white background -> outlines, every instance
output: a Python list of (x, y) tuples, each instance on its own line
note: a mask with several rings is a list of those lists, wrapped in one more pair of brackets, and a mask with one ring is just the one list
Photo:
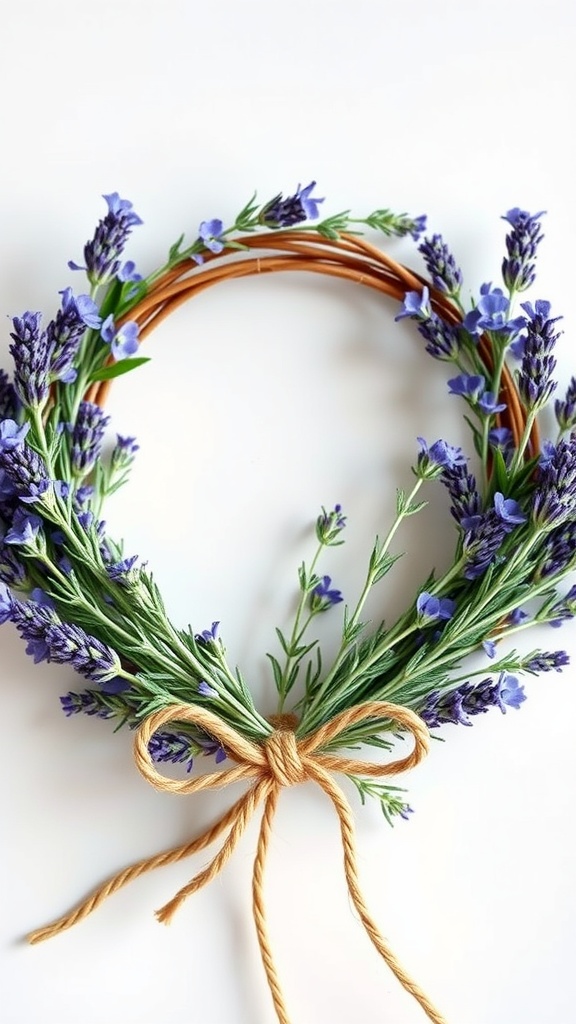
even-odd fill
[[(262, 200), (316, 178), (326, 214), (350, 207), (363, 214), (378, 206), (429, 214), (431, 230), (443, 232), (465, 269), (469, 288), (498, 277), (505, 228), (498, 216), (513, 205), (548, 211), (536, 298), (548, 297), (565, 317), (559, 360), (564, 385), (574, 371), (573, 252), (576, 211), (573, 124), (575, 14), (570, 0), (392, 2), (192, 2), (25, 0), (2, 4), (0, 218), (0, 312), (11, 316), (35, 308), (54, 314), (60, 288), (80, 282), (68, 270), (104, 209), (100, 194), (116, 190), (133, 201), (146, 226), (135, 232), (128, 253), (148, 272), (183, 229), (193, 238), (200, 220), (217, 216), (228, 222), (256, 187)], [(203, 296), (160, 329), (150, 346), (153, 363), (117, 384), (109, 407), (118, 431), (138, 434), (142, 448), (132, 484), (109, 508), (110, 528), (153, 567), (175, 620), (201, 629), (219, 618), (231, 661), (241, 665), (265, 714), (274, 708), (264, 652), (273, 648), (273, 626), (288, 623), (297, 565), (312, 550), (308, 527), (320, 506), (342, 501), (349, 518), (346, 543), (324, 565), (351, 600), (358, 589), (373, 536), (387, 525), (396, 485), (408, 483), (417, 434), (466, 444), (457, 399), (445, 400), (444, 367), (428, 359), (412, 327), (393, 325), (394, 308), (370, 294), (321, 279), (287, 277), (230, 284)], [(80, 682), (58, 666), (31, 666), (16, 635), (6, 625), (1, 631), (2, 795), (0, 964), (3, 1022), (13, 1024), (271, 1024), (274, 1019), (252, 927), (249, 889), (256, 824), (219, 880), (187, 903), (168, 930), (157, 925), (152, 914), (207, 858), (158, 871), (118, 894), (81, 926), (44, 945), (29, 949), (21, 936), (63, 912), (111, 872), (198, 832), (229, 804), (229, 793), (180, 800), (148, 790), (132, 766), (130, 737), (92, 719), (64, 719), (57, 696)], [(424, 766), (405, 779), (416, 814), (390, 831), (376, 806), (356, 810), (361, 875), (370, 907), (399, 955), (453, 1024), (566, 1024), (573, 1019), (573, 963), (576, 952), (573, 830), (575, 670), (526, 680), (528, 699), (519, 712), (486, 715), (470, 729), (448, 727)], [(380, 962), (353, 914), (344, 886), (336, 821), (321, 793), (310, 786), (285, 793), (275, 825), (267, 884), (271, 934), (294, 1024), (419, 1024), (424, 1016)], [(410, 552), (370, 608), (375, 618), (401, 611), (433, 564), (446, 565), (454, 538), (443, 492), (431, 488), (432, 507), (398, 539)], [(576, 658), (576, 628), (522, 636), (523, 649), (566, 647)], [(340, 620), (336, 610), (321, 626), (328, 652), (334, 649)], [(393, 242), (390, 253), (419, 267), (413, 244)], [(9, 322), (5, 321), (0, 346), (7, 354)]]

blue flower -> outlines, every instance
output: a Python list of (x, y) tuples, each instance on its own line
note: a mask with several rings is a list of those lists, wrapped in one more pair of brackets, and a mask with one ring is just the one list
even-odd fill
[(134, 261), (128, 260), (119, 269), (116, 276), (121, 283), (134, 282), (138, 282), (143, 279), (141, 274), (136, 269), (136, 265)]
[(87, 327), (93, 329), (97, 329), (102, 325), (102, 320), (97, 305), (89, 295), (85, 294), (74, 296), (72, 289), (69, 287), (58, 292), (62, 297), (62, 313), (75, 313), (80, 321)]
[(403, 307), (400, 313), (395, 316), (395, 322), (407, 317), (414, 317), (418, 319), (426, 320), (430, 318), (432, 314), (432, 309), (430, 303), (429, 288), (424, 286), (422, 292), (412, 291), (405, 294), (403, 303)]
[(116, 328), (112, 314), (110, 314), (103, 323), (101, 331), (101, 336), (106, 343), (110, 345), (113, 358), (117, 361), (127, 358), (133, 355), (138, 351), (139, 345), (138, 341), (139, 325), (134, 321), (126, 321), (121, 327)]
[(453, 617), (456, 607), (456, 602), (448, 598), (440, 598), (435, 595), (424, 591), (419, 594), (416, 604), (416, 608), (419, 619), (422, 624), (434, 621), (448, 621)]
[(20, 426), (14, 420), (6, 419), (0, 422), (0, 450), (8, 451), (16, 448), (22, 444), (30, 428), (30, 424), (28, 422)]
[(488, 439), (491, 446), (504, 452), (508, 452), (513, 447), (513, 435), (510, 429), (506, 427), (496, 427), (489, 430)]
[(508, 615), (507, 620), (507, 624), (514, 626), (519, 625), (529, 618), (528, 614), (520, 608), (516, 608)]
[(217, 692), (207, 681), (203, 680), (198, 684), (197, 690), (199, 694), (205, 697), (209, 698), (213, 698), (218, 696)]
[(511, 527), (525, 523), (527, 519), (518, 502), (510, 498), (507, 500), (501, 492), (494, 493), (494, 508), (500, 520)]
[(499, 287), (492, 289), (490, 282), (480, 287), (481, 296), (476, 307), (465, 316), (463, 323), (464, 327), (470, 334), (475, 335), (487, 330), (511, 334), (522, 328), (525, 323), (525, 317), (520, 317), (508, 322), (507, 318), (510, 302)]
[(196, 642), (202, 644), (208, 644), (217, 640), (218, 629), (220, 624), (218, 620), (212, 622), (212, 628), (201, 631), (201, 633), (195, 635)]
[(36, 515), (30, 514), (18, 507), (14, 513), (12, 524), (4, 539), (4, 543), (25, 546), (34, 545), (39, 535), (43, 525), (42, 519)]
[(499, 412), (503, 411), (507, 408), (506, 403), (502, 403), (498, 401), (498, 396), (491, 392), (487, 391), (482, 394), (477, 403), (480, 410), (488, 416), (492, 416)]
[(449, 392), (451, 394), (457, 395), (468, 398), (472, 401), (477, 400), (484, 390), (485, 384), (485, 378), (480, 375), (472, 375), (462, 374), (454, 378), (448, 380)]
[[(116, 675), (109, 679), (99, 680), (100, 689), (104, 693), (110, 695), (117, 695), (131, 688), (130, 682), (123, 677), (118, 675)], [(84, 667), (76, 669), (89, 678), (93, 678)]]
[(502, 671), (498, 681), (498, 692), (499, 700), (498, 702), (501, 712), (506, 713), (506, 706), (518, 709), (526, 699), (523, 686), (520, 685), (517, 677)]
[(482, 646), (488, 658), (493, 659), (496, 653), (496, 644), (492, 639), (488, 639), (482, 642)]
[(221, 238), (224, 228), (223, 222), (217, 218), (212, 220), (200, 222), (199, 231), (199, 236), (205, 248), (215, 254), (221, 253), (224, 248), (224, 243)]
[(310, 597), (311, 610), (316, 611), (324, 611), (343, 600), (342, 592), (332, 587), (332, 582), (330, 576), (325, 575), (312, 590)]
[(441, 439), (428, 446), (424, 438), (417, 437), (421, 449), (418, 455), (417, 465), (414, 471), (421, 479), (431, 479), (440, 475), (443, 470), (451, 470), (457, 467), (466, 465), (467, 460), (461, 448), (453, 446)]

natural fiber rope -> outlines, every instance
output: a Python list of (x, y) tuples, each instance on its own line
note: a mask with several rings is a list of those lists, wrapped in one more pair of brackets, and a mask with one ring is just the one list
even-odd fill
[[(296, 738), (292, 722), (281, 721), (262, 746), (248, 740), (210, 711), (191, 705), (173, 705), (152, 714), (139, 726), (134, 745), (135, 762), (143, 777), (159, 791), (187, 795), (245, 780), (251, 780), (250, 788), (215, 825), (193, 841), (139, 862), (112, 877), (84, 902), (69, 914), (28, 936), (29, 943), (37, 943), (54, 936), (80, 921), (93, 911), (110, 895), (138, 876), (157, 867), (178, 861), (207, 846), (228, 829), (228, 834), (213, 860), (156, 913), (160, 921), (168, 923), (182, 902), (217, 876), (231, 855), (258, 805), (265, 802), (253, 872), (253, 912), (261, 955), (278, 1020), (282, 1024), (290, 1023), (268, 935), (263, 889), (263, 877), (273, 821), (280, 792), (283, 787), (314, 780), (332, 801), (339, 819), (344, 857), (344, 869), (350, 896), (371, 941), (404, 988), (414, 997), (433, 1024), (446, 1024), (445, 1019), (401, 965), (369, 914), (358, 880), (353, 816), (348, 801), (330, 772), (357, 773), (374, 778), (388, 777), (410, 769), (419, 763), (428, 752), (429, 734), (425, 723), (409, 709), (386, 702), (374, 701), (348, 709), (303, 738)], [(148, 744), (153, 734), (162, 727), (176, 721), (192, 724), (210, 734), (238, 764), (234, 767), (192, 779), (170, 779), (160, 774), (151, 760)], [(324, 752), (350, 726), (369, 719), (394, 721), (413, 735), (415, 744), (412, 753), (388, 764), (373, 764)]]

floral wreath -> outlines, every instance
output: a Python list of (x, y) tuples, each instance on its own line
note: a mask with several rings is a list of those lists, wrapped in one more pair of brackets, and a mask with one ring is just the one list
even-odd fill
[[(536, 418), (556, 390), (554, 349), (558, 322), (547, 301), (514, 303), (534, 282), (543, 213), (508, 210), (501, 287), (483, 284), (477, 297), (464, 302), (462, 272), (440, 234), (423, 237), (426, 219), (380, 209), (362, 219), (343, 212), (322, 220), (314, 182), (286, 198), (280, 195), (261, 205), (254, 195), (228, 228), (218, 219), (203, 221), (192, 244), (179, 237), (162, 266), (145, 278), (122, 255), (131, 230), (142, 222), (129, 202), (115, 193), (105, 196), (108, 210), (84, 248), (84, 265), (68, 264), (88, 277), (88, 294), (63, 289), (60, 309), (44, 328), (39, 313), (29, 311), (12, 320), (13, 379), (0, 370), (0, 621), (13, 623), (34, 660), (71, 665), (88, 683), (60, 698), (66, 716), (82, 713), (135, 729), (135, 762), (146, 779), (159, 789), (186, 794), (240, 780), (251, 782), (247, 791), (206, 834), (118, 873), (74, 911), (28, 938), (37, 943), (76, 923), (114, 891), (144, 871), (186, 857), (224, 836), (215, 858), (157, 914), (166, 922), (182, 901), (221, 871), (258, 804), (265, 804), (254, 869), (254, 914), (263, 961), (279, 1021), (289, 1020), (267, 934), (262, 879), (274, 811), (282, 787), (312, 779), (328, 794), (340, 819), (347, 882), (353, 902), (374, 945), (431, 1021), (445, 1020), (400, 964), (368, 913), (357, 879), (352, 812), (332, 772), (346, 774), (363, 799), (377, 798), (388, 821), (411, 814), (402, 789), (380, 781), (416, 765), (428, 751), (429, 736), (449, 723), (471, 725), (473, 717), (492, 708), (519, 708), (526, 697), (518, 675), (561, 670), (568, 662), (566, 651), (499, 651), (499, 642), (542, 623), (557, 627), (576, 614), (576, 588), (561, 587), (576, 567), (576, 377), (554, 405), (558, 437), (540, 444)], [(199, 632), (172, 624), (150, 572), (108, 535), (102, 516), (104, 502), (126, 482), (139, 445), (133, 437), (121, 436), (106, 450), (104, 401), (113, 380), (145, 363), (139, 345), (166, 316), (197, 292), (224, 279), (285, 270), (309, 270), (364, 284), (402, 303), (396, 319), (413, 319), (430, 356), (447, 363), (449, 392), (462, 402), (481, 470), (476, 479), (465, 452), (443, 440), (418, 440), (411, 492), (398, 491), (395, 519), (383, 539), (375, 539), (359, 601), (344, 608), (340, 648), (327, 668), (311, 632), (314, 620), (344, 601), (323, 563), (327, 549), (341, 545), (347, 517), (340, 505), (320, 511), (315, 522), (316, 552), (298, 571), (299, 599), (291, 630), (277, 630), (278, 647), (267, 655), (278, 696), (277, 714), (268, 719), (259, 714), (241, 672), (229, 666), (217, 622)], [(448, 491), (455, 542), (453, 562), (443, 574), (431, 573), (409, 606), (392, 625), (372, 628), (362, 618), (367, 594), (394, 568), (398, 527), (428, 504), (420, 495), (436, 480)], [(363, 237), (366, 231), (413, 237), (428, 275), (401, 266)], [(377, 765), (339, 753), (366, 744), (388, 753), (408, 734), (414, 740), (411, 754)], [(197, 777), (189, 771), (197, 755), (213, 756), (218, 769)], [(181, 779), (166, 778), (157, 765), (180, 762), (188, 768)], [(484, 649), (482, 668), (467, 669), (467, 656)]]

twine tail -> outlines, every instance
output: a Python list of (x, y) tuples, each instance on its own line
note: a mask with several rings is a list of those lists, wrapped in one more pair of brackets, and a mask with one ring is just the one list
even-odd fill
[(417, 1001), (432, 1024), (447, 1024), (446, 1019), (431, 1002), (426, 994), (407, 972), (379, 930), (367, 907), (360, 885), (358, 873), (354, 821), (350, 806), (343, 792), (328, 772), (316, 763), (310, 770), (317, 782), (332, 801), (339, 819), (344, 855), (344, 868), (350, 896), (368, 935), (378, 952), (401, 984)]
[(253, 786), (233, 807), (234, 814), (227, 813), (226, 817), (228, 821), (233, 818), (229, 834), (218, 852), (208, 866), (197, 874), (192, 880), (179, 890), (171, 900), (155, 913), (159, 922), (168, 924), (179, 907), (187, 898), (214, 879), (220, 872), (234, 851), (256, 808), (264, 797), (270, 784), (265, 778)]
[(273, 785), (267, 796), (262, 819), (253, 871), (253, 913), (261, 956), (275, 1010), (280, 1024), (290, 1024), (287, 1010), (268, 934), (263, 886), (263, 879), (273, 820), (275, 815), (280, 789), (278, 785)]
[(31, 944), (36, 944), (51, 938), (81, 921), (99, 907), (109, 896), (141, 875), (158, 867), (177, 862), (201, 850), (213, 842), (229, 825), (234, 823), (247, 797), (243, 796), (211, 827), (200, 836), (187, 843), (138, 862), (112, 876), (87, 898), (71, 911), (51, 923), (28, 934), (27, 941)]

